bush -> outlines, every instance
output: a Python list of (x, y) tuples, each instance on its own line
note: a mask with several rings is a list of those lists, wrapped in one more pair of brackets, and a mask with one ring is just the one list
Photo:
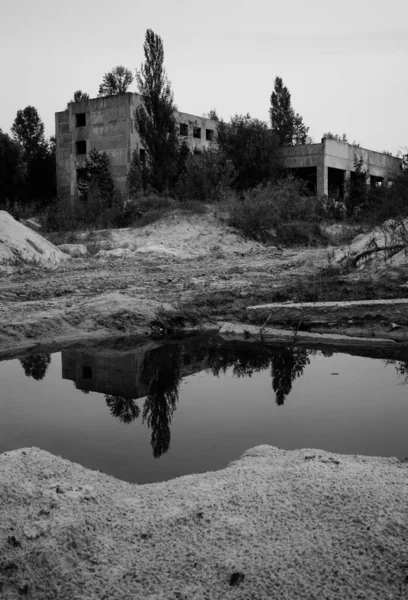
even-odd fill
[(234, 177), (234, 169), (232, 164), (222, 152), (211, 149), (199, 154), (190, 154), (185, 161), (184, 168), (177, 182), (175, 190), (177, 198), (182, 201), (191, 200), (198, 200), (204, 202), (218, 201), (224, 199), (231, 183)]
[(231, 203), (229, 209), (228, 224), (240, 230), (244, 236), (263, 242), (271, 241), (289, 244), (315, 244), (322, 240), (317, 223), (321, 218), (321, 206), (318, 200), (314, 197), (307, 195), (304, 183), (289, 176), (275, 183), (269, 183), (265, 186), (256, 188), (246, 193), (242, 199)]

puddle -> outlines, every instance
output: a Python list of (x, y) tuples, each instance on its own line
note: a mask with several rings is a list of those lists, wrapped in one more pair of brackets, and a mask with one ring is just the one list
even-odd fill
[(277, 347), (250, 342), (227, 341), (215, 335), (188, 338), (178, 341), (150, 341), (138, 346), (134, 341), (104, 343), (94, 347), (75, 347), (53, 354), (34, 354), (0, 363), (0, 452), (27, 446), (36, 446), (93, 469), (97, 469), (128, 481), (143, 483), (167, 480), (177, 476), (223, 468), (249, 448), (261, 444), (269, 444), (286, 449), (317, 448), (340, 453), (407, 457), (408, 389), (404, 384), (408, 376), (408, 365), (403, 356), (365, 356), (299, 347)]

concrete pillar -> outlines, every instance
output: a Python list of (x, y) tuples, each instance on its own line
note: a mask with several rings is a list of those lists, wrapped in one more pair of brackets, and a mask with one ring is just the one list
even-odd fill
[(316, 179), (317, 195), (319, 197), (324, 195), (328, 196), (328, 168), (325, 166), (318, 166), (316, 175), (317, 175)]
[(343, 196), (345, 200), (349, 195), (350, 185), (351, 171), (348, 169), (344, 171), (344, 196)]

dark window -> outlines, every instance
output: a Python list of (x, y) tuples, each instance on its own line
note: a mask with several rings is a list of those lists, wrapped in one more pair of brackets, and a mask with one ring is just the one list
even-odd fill
[(81, 127), (86, 126), (86, 113), (79, 113), (75, 115), (76, 121), (76, 127)]
[(206, 129), (206, 140), (208, 141), (212, 141), (213, 139), (214, 130)]
[(77, 176), (77, 182), (81, 181), (86, 179), (87, 171), (87, 169), (83, 168), (81, 168), (76, 170)]
[(82, 378), (85, 379), (92, 379), (92, 367), (88, 366), (83, 366), (82, 369)]
[(196, 138), (200, 139), (201, 137), (201, 127), (193, 127), (193, 137)]
[(140, 158), (140, 162), (144, 163), (146, 159), (146, 150), (144, 149), (140, 149), (139, 154)]
[(200, 155), (202, 153), (201, 150), (200, 150), (196, 148), (195, 148), (193, 152), (195, 155)]
[(188, 124), (182, 123), (180, 125), (180, 135), (183, 136), (188, 136)]
[(76, 154), (86, 154), (87, 149), (86, 148), (86, 141), (77, 141), (76, 144)]

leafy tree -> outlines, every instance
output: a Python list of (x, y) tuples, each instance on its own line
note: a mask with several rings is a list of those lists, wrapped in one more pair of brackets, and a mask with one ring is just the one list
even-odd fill
[(11, 129), (15, 140), (23, 147), (23, 159), (26, 165), (27, 175), (25, 189), (25, 198), (31, 201), (40, 201), (49, 200), (56, 195), (56, 176), (55, 143), (52, 139), (48, 142), (45, 138), (44, 133), (44, 125), (36, 108), (28, 105), (25, 109), (18, 111)]
[(82, 90), (78, 90), (74, 92), (73, 99), (67, 103), (67, 110), (68, 108), (70, 103), (75, 103), (87, 100), (89, 99), (89, 94), (86, 93), (81, 91)]
[(105, 152), (101, 152), (94, 148), (89, 153), (86, 159), (85, 164), (83, 177), (78, 183), (79, 196), (83, 201), (87, 201), (90, 190), (100, 195), (101, 199), (105, 206), (111, 206), (113, 202), (115, 193), (114, 185), (109, 166), (109, 157)]
[(203, 201), (215, 201), (220, 200), (224, 197), (230, 185), (234, 181), (236, 174), (232, 162), (228, 159), (224, 153), (211, 147), (200, 154), (191, 154), (189, 150), (184, 167), (176, 184), (175, 189), (177, 197), (182, 200), (186, 200), (193, 199)]
[(216, 110), (217, 109), (211, 109), (205, 116), (208, 118), (218, 122), (220, 119)]
[(44, 134), (44, 125), (36, 108), (28, 105), (25, 109), (16, 111), (18, 112), (11, 128), (12, 133), (15, 140), (20, 143), (23, 148), (23, 159), (27, 162), (35, 158), (42, 158), (46, 156), (47, 152), (47, 145)]
[(33, 355), (20, 359), (20, 362), (24, 370), (25, 375), (34, 379), (38, 381), (42, 380), (45, 376), (49, 366), (51, 362), (51, 354), (40, 354), (38, 355)]
[(4, 133), (0, 130), (0, 204), (4, 204), (8, 201), (12, 204), (22, 196), (24, 183), (26, 178), (26, 168), (23, 159), (23, 150), (21, 145), (17, 142), (11, 139), (9, 135)]
[(173, 94), (163, 65), (164, 53), (162, 39), (149, 28), (146, 32), (144, 47), (145, 61), (136, 73), (138, 88), (141, 98), (141, 104), (135, 109), (135, 121), (146, 155), (145, 171), (148, 184), (159, 192), (163, 191), (171, 187), (176, 173), (177, 165), (177, 152), (179, 144)]
[(271, 106), (270, 111), (271, 125), (278, 137), (280, 146), (303, 144), (310, 143), (310, 139), (308, 135), (309, 128), (304, 124), (303, 119), (300, 114), (295, 112), (291, 103), (291, 95), (287, 87), (283, 85), (282, 78), (276, 76), (274, 84), (274, 90), (271, 95)]
[(359, 158), (355, 153), (353, 162), (354, 166), (354, 172), (351, 173), (346, 196), (346, 207), (348, 215), (351, 216), (355, 211), (357, 207), (361, 206), (367, 202), (369, 191), (369, 187), (366, 185), (368, 172), (364, 167), (364, 162), (362, 157)]
[(98, 97), (104, 96), (125, 94), (133, 81), (133, 76), (130, 70), (126, 69), (122, 64), (113, 68), (103, 76), (103, 80), (99, 87)]
[(217, 126), (217, 141), (218, 147), (232, 163), (236, 172), (236, 176), (232, 186), (240, 192), (259, 185), (273, 178), (280, 165), (277, 136), (272, 135), (265, 122), (254, 118), (248, 115), (235, 115), (228, 124), (221, 120)]

